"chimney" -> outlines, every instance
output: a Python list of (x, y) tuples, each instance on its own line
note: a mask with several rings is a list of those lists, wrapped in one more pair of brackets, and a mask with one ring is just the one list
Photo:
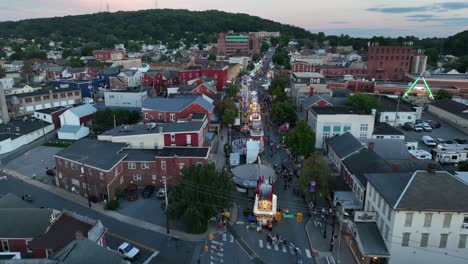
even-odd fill
[(376, 143), (372, 142), (369, 142), (368, 145), (368, 149), (373, 151), (374, 149), (374, 144)]
[(315, 88), (314, 87), (310, 87), (310, 96), (314, 96), (315, 90)]
[(400, 167), (399, 164), (393, 163), (392, 162), (391, 167), (393, 172), (399, 172), (400, 171)]
[(376, 109), (372, 109), (371, 112), (374, 117), (376, 116), (376, 112), (377, 110)]
[(76, 231), (75, 234), (75, 240), (83, 240), (86, 238), (82, 235), (84, 234), (80, 231)]
[(432, 163), (431, 163), (427, 165), (427, 172), (430, 173), (434, 174), (436, 170), (436, 164)]

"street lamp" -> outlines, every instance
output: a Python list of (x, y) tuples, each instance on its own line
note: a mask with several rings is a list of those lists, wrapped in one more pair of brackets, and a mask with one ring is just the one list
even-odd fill
[(84, 163), (82, 163), (81, 170), (82, 175), (84, 175), (85, 179), (86, 189), (88, 204), (89, 208), (91, 208), (91, 204), (89, 192), (89, 186), (87, 178), (87, 174), (85, 172), (84, 167)]

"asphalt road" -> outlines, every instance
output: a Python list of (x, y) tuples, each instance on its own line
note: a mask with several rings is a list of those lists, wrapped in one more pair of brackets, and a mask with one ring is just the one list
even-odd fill
[(39, 207), (43, 206), (60, 210), (69, 210), (88, 217), (101, 220), (104, 226), (109, 229), (107, 237), (109, 242), (109, 247), (115, 248), (124, 240), (133, 244), (142, 251), (140, 261), (142, 262), (156, 250), (160, 251), (159, 255), (150, 263), (190, 263), (196, 246), (200, 243), (182, 241), (154, 232), (123, 223), (115, 219), (99, 213), (50, 193), (37, 187), (21, 181), (13, 177), (8, 177), (8, 179), (0, 181), (0, 196), (10, 193), (20, 196), (31, 192), (33, 199), (32, 205)]

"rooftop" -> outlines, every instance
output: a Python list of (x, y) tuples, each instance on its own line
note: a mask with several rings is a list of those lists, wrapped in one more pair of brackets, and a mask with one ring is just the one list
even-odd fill
[(157, 155), (157, 156), (162, 157), (175, 157), (173, 156), (182, 157), (192, 157), (207, 158), (210, 151), (210, 147), (164, 147)]
[(45, 114), (51, 114), (58, 111), (65, 109), (67, 109), (67, 107), (59, 106), (60, 107), (46, 108), (48, 109), (35, 110), (35, 112)]
[(380, 105), (382, 108), (382, 112), (415, 112), (414, 106), (410, 103), (404, 100), (397, 100), (389, 97), (385, 95), (375, 95), (375, 98), (379, 101)]
[(363, 174), (372, 173), (378, 173), (391, 172), (392, 170), (391, 166), (381, 157), (373, 151), (366, 148), (364, 148), (354, 153), (344, 159), (343, 163), (351, 174), (355, 175), (358, 180), (365, 189), (367, 184), (367, 179)]
[(344, 106), (326, 106), (324, 107), (312, 107), (310, 108), (315, 114), (320, 115), (366, 115), (362, 112), (357, 111), (350, 107)]
[(0, 237), (5, 238), (33, 238), (38, 236), (44, 233), (47, 229), (50, 223), (53, 210), (51, 209), (25, 208), (7, 208), (5, 209), (0, 209), (0, 215), (3, 217), (0, 217)]
[(438, 100), (432, 103), (431, 105), (435, 107), (439, 108), (447, 112), (451, 113), (464, 119), (468, 119), (468, 105), (463, 104), (450, 99), (441, 99), (443, 100)]
[(91, 105), (89, 104), (84, 104), (79, 106), (71, 108), (68, 110), (66, 111), (70, 111), (78, 117), (84, 117), (90, 115), (91, 115), (97, 112), (97, 109)]
[(403, 132), (392, 126), (387, 123), (378, 123), (374, 128), (373, 136), (374, 135), (392, 135), (405, 136), (405, 134)]
[(325, 76), (319, 73), (313, 72), (297, 72), (293, 73), (293, 75), (298, 78), (325, 78)]
[(213, 112), (214, 106), (204, 98), (200, 96), (175, 96), (177, 97), (169, 98), (156, 97), (154, 98), (146, 98), (143, 102), (143, 107), (141, 108), (165, 112), (180, 112), (187, 107), (193, 103), (197, 103), (202, 107), (209, 112)]
[(119, 136), (139, 135), (144, 134), (158, 134), (161, 130), (163, 134), (164, 133), (190, 132), (196, 132), (200, 131), (203, 127), (204, 122), (198, 121), (194, 122), (186, 122), (164, 123), (160, 123), (154, 124), (154, 128), (149, 124), (123, 125), (117, 127), (107, 131), (100, 135)]
[(352, 153), (357, 151), (363, 148), (363, 145), (350, 133), (348, 132), (344, 133), (344, 134), (327, 139), (327, 143), (338, 156), (340, 158), (344, 158), (351, 154)]
[(40, 120), (35, 118), (27, 118), (29, 119), (17, 120), (12, 120), (6, 124), (0, 124), (0, 141), (2, 141), (10, 138), (13, 139), (20, 137), (24, 135), (30, 134), (31, 132), (39, 130), (48, 125), (44, 123)]
[(78, 91), (81, 93), (81, 90), (78, 88), (62, 88), (58, 89), (42, 89), (32, 92), (16, 94), (12, 94), (6, 95), (6, 99), (10, 101), (12, 97), (22, 98), (26, 97), (30, 97), (42, 95), (46, 95), (50, 93), (50, 91), (54, 94), (65, 92)]
[(355, 222), (356, 230), (356, 235), (359, 246), (363, 252), (365, 256), (372, 257), (376, 256), (377, 257), (390, 257), (390, 254), (383, 239), (378, 227), (375, 222)]
[(129, 263), (125, 260), (122, 257), (116, 253), (100, 246), (94, 242), (86, 239), (81, 240), (75, 240), (70, 243), (51, 258), (58, 261), (57, 264), (74, 264), (91, 263), (96, 264), (100, 263), (113, 264), (124, 264)]
[(19, 208), (34, 208), (30, 203), (26, 202), (15, 195), (10, 193), (8, 193), (0, 199), (0, 209)]

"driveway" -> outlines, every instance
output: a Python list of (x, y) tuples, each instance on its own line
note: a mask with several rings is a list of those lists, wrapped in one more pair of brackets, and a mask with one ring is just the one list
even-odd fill
[(22, 155), (20, 155), (8, 162), (5, 166), (7, 169), (15, 171), (26, 176), (31, 177), (42, 182), (49, 184), (54, 184), (54, 177), (48, 176), (45, 174), (46, 168), (53, 168), (55, 165), (54, 155), (64, 148), (44, 146), (40, 145), (33, 148), (26, 152)]

